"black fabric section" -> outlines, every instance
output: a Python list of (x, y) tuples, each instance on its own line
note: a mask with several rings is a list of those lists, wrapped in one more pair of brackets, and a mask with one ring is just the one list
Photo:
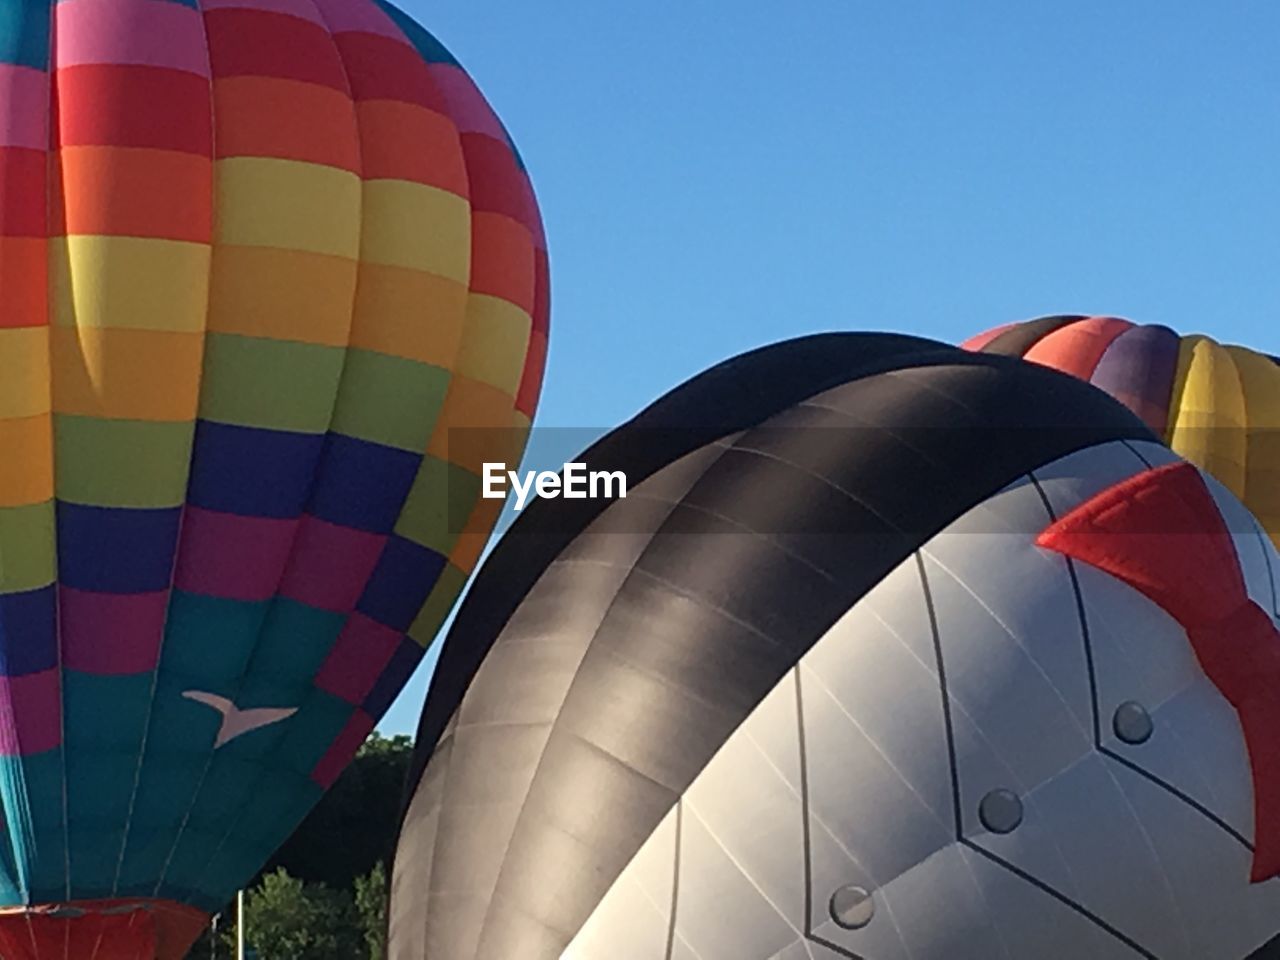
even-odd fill
[(1277, 936), (1249, 955), (1245, 960), (1280, 960), (1280, 936)]
[(1086, 318), (1084, 315), (1053, 315), (1039, 318), (1021, 323), (999, 335), (984, 347), (981, 352), (991, 354), (1015, 357), (1022, 357), (1039, 341), (1057, 329)]
[[(831, 625), (871, 587), (947, 524), (1021, 475), (1081, 448), (1113, 440), (1154, 440), (1148, 429), (1123, 406), (1075, 378), (1032, 364), (892, 335), (827, 335), (779, 344), (723, 364), (674, 391), (583, 455), (593, 469), (623, 469), (631, 482), (626, 501), (539, 500), (520, 515), (481, 571), (447, 638), (420, 725), (411, 785), (414, 790), (436, 741), (470, 687), (467, 710), (495, 714), (516, 695), (504, 671), (476, 672), (499, 637), (503, 644), (554, 642), (556, 630), (591, 638), (546, 746), (528, 768), (532, 781), (517, 828), (503, 853), (502, 876), (486, 919), (490, 941), (512, 956), (542, 957), (516, 924), (571, 937), (645, 839), (732, 732)], [(593, 552), (579, 547), (615, 514), (648, 529), (621, 528), (618, 534), (649, 537), (609, 596), (594, 596), (601, 578), (558, 576), (536, 588), (539, 617), (521, 617), (522, 602), (547, 568)], [(697, 469), (674, 487), (659, 471), (708, 445), (717, 449), (690, 459)], [(469, 831), (482, 845), (483, 823), (455, 823), (454, 845)], [(489, 758), (474, 753), (470, 764), (455, 750), (451, 767), (483, 765)], [(422, 860), (433, 851), (399, 850), (398, 860)], [(452, 769), (457, 782), (471, 782), (481, 770)]]
[[(773, 414), (831, 386), (941, 350), (954, 349), (934, 341), (902, 334), (818, 334), (758, 349), (719, 364), (679, 386), (593, 445), (580, 458), (594, 469), (623, 470), (633, 487), (668, 463), (717, 439), (757, 424)], [(535, 500), (520, 515), (478, 573), (448, 635), (476, 637), (476, 643), (445, 643), (417, 733), (417, 747), (409, 781), (411, 790), (492, 639), (548, 563), (609, 504), (599, 500)], [(637, 433), (645, 433), (651, 441), (641, 446), (631, 441)]]

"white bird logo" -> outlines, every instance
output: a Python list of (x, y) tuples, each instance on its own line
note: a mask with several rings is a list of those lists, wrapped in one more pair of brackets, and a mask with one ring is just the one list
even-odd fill
[(297, 712), (297, 708), (258, 708), (242, 709), (238, 707), (229, 699), (212, 693), (189, 689), (182, 694), (187, 699), (207, 705), (221, 714), (223, 719), (214, 745), (216, 749), (244, 734), (288, 718)]

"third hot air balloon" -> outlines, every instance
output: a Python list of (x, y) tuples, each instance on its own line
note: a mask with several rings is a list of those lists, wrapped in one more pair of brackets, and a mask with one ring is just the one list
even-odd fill
[(1058, 315), (999, 327), (966, 341), (967, 349), (1020, 357), (1070, 373), (1097, 386), (1126, 404), (1178, 453), (1209, 471), (1246, 503), (1274, 540), (1280, 545), (1280, 360), (1256, 349), (1222, 344), (1205, 335), (1181, 335), (1166, 326), (1137, 324), (1121, 318), (1104, 316)]

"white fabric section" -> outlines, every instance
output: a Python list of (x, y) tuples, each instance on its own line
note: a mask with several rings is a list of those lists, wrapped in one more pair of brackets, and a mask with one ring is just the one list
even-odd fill
[[(1236, 713), (1200, 669), (1184, 631), (1164, 611), (1128, 586), (1084, 563), (1074, 564), (1085, 606), (1095, 668), (1102, 744), (1204, 806), (1248, 839), (1253, 835), (1252, 779)], [(1035, 472), (1058, 517), (1092, 496), (1146, 468), (1182, 461), (1160, 444), (1110, 444), (1077, 454)], [(1115, 709), (1129, 700), (1141, 703), (1153, 717), (1154, 733), (1147, 743), (1136, 746), (1124, 743), (1113, 732)], [(1245, 531), (1253, 519), (1224, 487), (1205, 476), (1233, 530)], [(1208, 739), (1219, 745), (1214, 751), (1197, 750), (1195, 744)], [(1250, 578), (1253, 590), (1262, 589), (1255, 572)], [(1236, 541), (1247, 548), (1253, 545), (1245, 535)], [(1255, 556), (1254, 567), (1265, 562)]]
[(1167, 446), (1161, 443), (1146, 441), (1128, 441), (1125, 445), (1130, 449), (1148, 465), (1153, 468), (1175, 463), (1183, 462), (1182, 458)]
[(817, 945), (817, 953), (813, 952), (812, 946), (803, 940), (797, 939), (782, 950), (772, 956), (769, 960), (812, 960), (816, 957), (822, 960), (840, 956), (822, 947)]
[[(1037, 701), (1043, 695), (1053, 702), (1052, 710), (1039, 718), (1045, 724), (1091, 737), (1092, 710), (1085, 649), (1082, 643), (1077, 606), (1073, 592), (1062, 588), (1068, 574), (1065, 558), (1035, 546), (1035, 539), (1053, 520), (1036, 485), (1023, 479), (986, 501), (932, 540), (922, 551), (930, 562), (930, 584), (939, 611), (949, 597), (957, 600), (972, 620), (969, 631), (950, 629), (945, 642), (979, 645), (984, 652), (974, 657), (979, 673), (973, 677), (961, 677), (960, 670), (970, 667), (970, 657), (962, 655), (955, 668), (948, 667), (953, 687), (989, 684), (994, 652), (1017, 674), (1006, 677), (1006, 685), (1017, 687), (1024, 696)], [(1023, 736), (1036, 739), (1039, 733), (1025, 730)], [(947, 605), (949, 615), (959, 615)]]
[(1205, 480), (1231, 531), (1244, 574), (1248, 593), (1251, 599), (1276, 618), (1277, 612), (1277, 596), (1275, 580), (1278, 560), (1274, 544), (1262, 529), (1259, 523), (1242, 503), (1214, 477), (1202, 471)]
[[(1170, 616), (1140, 594), (1101, 571), (1077, 563), (1077, 573), (1086, 608), (1096, 671), (1102, 744), (1212, 811), (1248, 840), (1253, 837), (1253, 803), (1251, 770), (1237, 714), (1200, 668), (1185, 633)], [(1141, 745), (1128, 745), (1116, 736), (1112, 722), (1118, 706), (1131, 700), (1142, 704), (1153, 719), (1152, 739)], [(1204, 742), (1217, 744), (1212, 751), (1200, 748)]]
[(677, 928), (685, 942), (704, 960), (736, 960), (755, 953), (769, 955), (780, 950), (794, 939), (797, 932), (768, 900), (755, 880), (729, 852), (724, 843), (693, 809), (687, 809), (683, 824), (677, 921)]
[[(706, 886), (714, 874), (723, 875), (728, 889), (730, 868), (750, 880), (752, 890), (742, 889), (727, 906), (736, 915), (743, 906), (753, 905), (741, 915), (767, 917), (769, 934), (781, 937), (774, 951), (804, 933), (804, 884), (795, 882), (804, 875), (804, 847), (802, 812), (799, 790), (786, 780), (752, 738), (751, 722), (729, 741), (685, 795), (684, 844), (681, 878), (690, 884), (680, 895), (679, 929), (705, 957), (718, 953), (702, 946), (708, 938), (698, 934), (716, 914), (715, 896)], [(714, 861), (700, 868), (687, 854), (713, 844), (719, 848)], [(763, 932), (752, 930), (753, 944)], [(795, 719), (789, 725), (795, 741)], [(762, 922), (753, 919), (750, 928)]]
[[(1139, 471), (1170, 457), (1161, 447), (1115, 443), (1075, 454), (1007, 488), (924, 546), (841, 618), (733, 734), (684, 795), (672, 957), (688, 960), (956, 960), (1129, 960), (1142, 955), (1126, 938), (1166, 960), (1242, 957), (1266, 940), (1280, 914), (1280, 882), (1249, 885), (1250, 851), (1195, 803), (1248, 836), (1252, 831), (1252, 779), (1235, 713), (1199, 669), (1185, 634), (1163, 611), (1120, 582), (1077, 562), (1080, 601), (1066, 559), (1035, 546), (1036, 536), (1056, 517)], [(625, 871), (565, 955), (576, 960), (667, 960), (668, 912), (674, 812)], [(861, 930), (840, 928), (828, 913), (831, 893), (850, 883), (872, 891), (875, 915)], [(996, 789), (1012, 790), (1022, 800), (1023, 820), (1010, 834), (990, 833), (977, 815), (984, 796)], [(1112, 732), (1114, 708), (1133, 699), (1149, 709), (1155, 732), (1144, 745), (1124, 744)], [(1095, 704), (1080, 603), (1092, 648), (1098, 731), (1104, 746), (1141, 769), (1137, 772), (1094, 748)], [(946, 679), (944, 702), (930, 601)]]
[[(916, 843), (869, 838), (865, 851), (887, 842), (899, 851), (886, 857), (891, 861), (906, 856), (909, 865), (953, 838), (954, 820), (941, 699), (927, 615), (912, 626), (925, 631), (924, 659), (917, 653), (920, 637), (905, 641), (871, 604), (859, 603), (843, 617), (801, 662), (810, 775), (810, 805), (828, 826), (849, 823), (840, 835), (852, 837), (881, 827), (869, 825), (861, 812), (883, 803), (896, 810), (900, 830), (911, 830), (924, 844), (916, 857), (908, 852)], [(911, 562), (873, 591), (880, 607), (926, 609), (919, 573)], [(884, 870), (890, 876), (898, 871), (886, 863)], [(874, 874), (881, 868), (868, 864)]]
[(1015, 960), (1132, 960), (1138, 956), (1129, 946), (1108, 934), (1079, 912), (1045, 894), (1001, 865), (967, 848), (963, 853), (976, 882), (992, 907), (990, 915), (997, 928), (1000, 939), (1009, 956)]
[(676, 858), (676, 811), (672, 810), (638, 852), (634, 860), (588, 919), (578, 935), (562, 955), (567, 960), (666, 960)]
[(1036, 470), (1033, 474), (1049, 501), (1055, 515), (1060, 518), (1076, 507), (1120, 482), (1147, 469), (1147, 461), (1158, 466), (1162, 458), (1157, 448), (1116, 442), (1085, 449)]
[[(1162, 870), (1171, 888), (1177, 907), (1176, 917), (1182, 921), (1191, 942), (1189, 952), (1168, 954), (1177, 958), (1240, 958), (1249, 954), (1273, 936), (1280, 911), (1280, 880), (1259, 884), (1247, 883), (1253, 855), (1239, 844), (1221, 844), (1219, 832), (1212, 823), (1160, 787), (1126, 769), (1113, 767), (1112, 775), (1142, 818), (1145, 827), (1155, 824), (1168, 828), (1167, 836), (1153, 836)], [(1165, 916), (1164, 922), (1169, 925), (1172, 918)]]
[[(414, 960), (426, 956), (427, 932), (425, 912), (406, 891), (413, 888), (420, 880), (429, 883), (431, 866), (424, 865), (425, 878), (405, 870), (392, 870), (389, 904), (389, 960)], [(428, 764), (419, 787), (414, 793), (399, 843), (413, 845), (412, 849), (432, 849), (438, 830), (443, 775), (448, 768), (452, 745), (452, 727), (450, 727)]]
[[(1010, 957), (999, 938), (992, 916), (992, 907), (967, 864), (961, 846), (952, 843), (935, 852), (926, 860), (899, 875), (877, 893), (879, 911), (890, 914), (903, 942), (901, 956), (908, 958), (938, 958), (971, 957), (986, 960), (1020, 960)], [(843, 931), (830, 919), (816, 932), (822, 937), (848, 946), (861, 956), (878, 958), (884, 955), (869, 935), (876, 922), (874, 918), (869, 926), (860, 931)]]
[[(949, 689), (955, 711), (962, 711), (979, 730), (989, 747), (1014, 774), (1017, 782), (998, 784), (971, 782), (960, 772), (966, 812), (974, 809), (986, 791), (1000, 787), (1022, 792), (1066, 769), (1093, 748), (1089, 719), (1081, 720), (1071, 706), (1082, 687), (1087, 705), (1087, 674), (1078, 619), (1067, 599), (1073, 597), (1065, 566), (1039, 554), (1029, 536), (1020, 543), (1010, 542), (1004, 552), (977, 550), (968, 564), (952, 556), (954, 571), (943, 567), (927, 552), (925, 566), (934, 603)], [(1004, 591), (1004, 582), (1013, 569), (1019, 570), (1016, 581), (1046, 614), (1041, 623), (1031, 614), (1024, 633), (1012, 633), (992, 611), (995, 606), (1010, 620), (1019, 595)]]

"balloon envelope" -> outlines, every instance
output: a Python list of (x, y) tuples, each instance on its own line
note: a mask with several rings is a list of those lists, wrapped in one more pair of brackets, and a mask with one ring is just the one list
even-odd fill
[[(628, 475), (627, 499), (535, 500), (490, 553), (444, 642), (423, 715), (392, 878), (388, 960), (782, 960), (1135, 957), (1242, 960), (1280, 930), (1280, 879), (1250, 885), (1253, 779), (1241, 723), (1198, 664), (1180, 624), (1128, 585), (1040, 547), (1040, 534), (1094, 496), (1177, 459), (1129, 409), (1077, 379), (1034, 365), (892, 335), (829, 334), (777, 344), (727, 361), (682, 385), (576, 459)], [(1239, 537), (1240, 588), (1278, 620), (1276, 552), (1256, 533)], [(1247, 514), (1227, 491), (1214, 489), (1215, 505), (1237, 529)], [(1204, 556), (1157, 549), (1195, 580)], [(1263, 738), (1257, 780), (1275, 771)], [(1226, 629), (1217, 639), (1240, 652), (1242, 632)], [(1212, 541), (1235, 562), (1231, 537)]]
[(479, 499), (481, 461), (517, 458), (539, 395), (549, 324), (545, 242), (529, 178), (505, 130), (467, 74), (429, 33), (382, 0), (0, 0), (0, 723), (0, 952), (6, 957), (180, 957), (204, 919), (254, 873), (338, 775), (416, 666), (475, 562), (501, 503)]
[(1064, 315), (1007, 325), (976, 336), (962, 345), (967, 349), (1017, 356), (1067, 372), (1094, 384), (1127, 405), (1178, 453), (1210, 472), (1244, 502), (1279, 546), (1280, 542), (1280, 360), (1244, 347), (1222, 345), (1203, 335), (1184, 336), (1160, 325), (1141, 325), (1115, 317)]

